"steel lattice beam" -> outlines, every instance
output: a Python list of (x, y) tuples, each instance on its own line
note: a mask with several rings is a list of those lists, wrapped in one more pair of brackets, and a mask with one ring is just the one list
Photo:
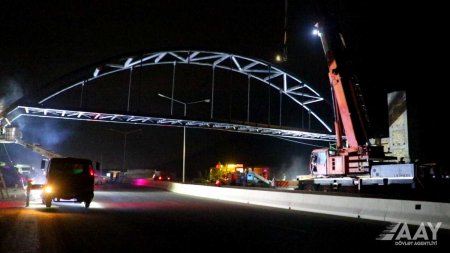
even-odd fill
[(68, 110), (47, 108), (43, 108), (24, 106), (18, 106), (7, 114), (4, 119), (7, 125), (11, 124), (20, 117), (25, 116), (62, 119), (79, 120), (94, 122), (122, 123), (129, 124), (152, 125), (169, 126), (210, 129), (244, 133), (248, 133), (262, 135), (287, 138), (335, 142), (335, 135), (310, 132), (291, 129), (284, 129), (272, 128), (268, 126), (256, 125), (246, 125), (247, 122), (226, 123), (222, 122), (216, 122), (198, 121), (186, 119), (166, 118), (160, 117), (119, 114)]

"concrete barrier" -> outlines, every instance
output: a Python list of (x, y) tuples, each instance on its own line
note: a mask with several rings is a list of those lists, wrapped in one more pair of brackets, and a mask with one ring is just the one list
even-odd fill
[(450, 229), (450, 203), (404, 200), (339, 196), (298, 193), (299, 192), (285, 192), (269, 191), (239, 188), (232, 188), (164, 182), (150, 180), (148, 186), (188, 195), (213, 199), (230, 201), (242, 203), (303, 211), (358, 218), (392, 222), (406, 222), (410, 224), (418, 225), (423, 222), (442, 222), (441, 228)]

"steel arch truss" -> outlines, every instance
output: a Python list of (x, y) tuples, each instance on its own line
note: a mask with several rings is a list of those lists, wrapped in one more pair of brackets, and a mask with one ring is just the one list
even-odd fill
[(283, 129), (273, 128), (263, 125), (257, 125), (251, 126), (241, 122), (231, 123), (210, 122), (160, 117), (142, 116), (118, 114), (80, 111), (43, 108), (24, 106), (18, 106), (10, 112), (5, 119), (9, 125), (22, 116), (65, 119), (78, 120), (96, 122), (122, 123), (129, 124), (149, 125), (170, 126), (210, 129), (246, 133), (286, 138), (313, 140), (332, 142), (335, 141), (335, 136), (333, 135), (308, 132), (289, 129)]
[(89, 74), (87, 79), (80, 80), (70, 84), (64, 88), (40, 100), (39, 105), (61, 93), (90, 81), (118, 72), (140, 67), (164, 64), (190, 64), (206, 66), (237, 72), (264, 83), (283, 94), (302, 107), (315, 118), (331, 133), (331, 128), (326, 124), (324, 120), (311, 110), (308, 105), (324, 101), (323, 97), (310, 86), (297, 78), (266, 62), (242, 56), (219, 52), (187, 50), (180, 50), (178, 51), (165, 51), (141, 54), (122, 58), (95, 66), (88, 70), (92, 74)]

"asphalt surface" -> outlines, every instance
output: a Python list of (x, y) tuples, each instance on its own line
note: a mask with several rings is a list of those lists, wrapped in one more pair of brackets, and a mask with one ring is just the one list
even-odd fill
[[(390, 223), (325, 215), (212, 200), (181, 195), (154, 189), (125, 187), (120, 185), (105, 185), (97, 188), (91, 208), (85, 209), (82, 204), (64, 201), (55, 204), (50, 208), (45, 208), (38, 199), (33, 199), (30, 206), (26, 209), (23, 196), (0, 201), (0, 252), (175, 252), (188, 252), (197, 251), (220, 252), (341, 252), (391, 250), (398, 252), (447, 252), (450, 248), (450, 231), (442, 229), (437, 231), (436, 245), (405, 245), (409, 240), (376, 240)], [(418, 226), (408, 226), (411, 237), (418, 231)], [(426, 230), (427, 235), (431, 238), (431, 230)]]

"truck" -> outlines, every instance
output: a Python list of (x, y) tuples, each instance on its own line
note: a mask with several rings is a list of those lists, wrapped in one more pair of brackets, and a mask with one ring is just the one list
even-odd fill
[(386, 155), (381, 145), (372, 145), (368, 136), (368, 116), (357, 77), (352, 72), (351, 63), (346, 54), (346, 46), (343, 36), (337, 29), (337, 24), (326, 23), (331, 20), (323, 20), (315, 25), (315, 33), (320, 38), (328, 66), (328, 74), (331, 87), (332, 103), (334, 114), (334, 129), (336, 137), (336, 144), (327, 148), (315, 149), (311, 151), (309, 166), (310, 175), (297, 176), (300, 190), (311, 186), (315, 189), (326, 187), (333, 189), (338, 189), (344, 186), (360, 189), (364, 185), (380, 186), (391, 185), (402, 185), (411, 188), (415, 188), (418, 181), (418, 174), (427, 174), (426, 170), (430, 170), (432, 166), (419, 165), (414, 163), (407, 163), (394, 157)]

